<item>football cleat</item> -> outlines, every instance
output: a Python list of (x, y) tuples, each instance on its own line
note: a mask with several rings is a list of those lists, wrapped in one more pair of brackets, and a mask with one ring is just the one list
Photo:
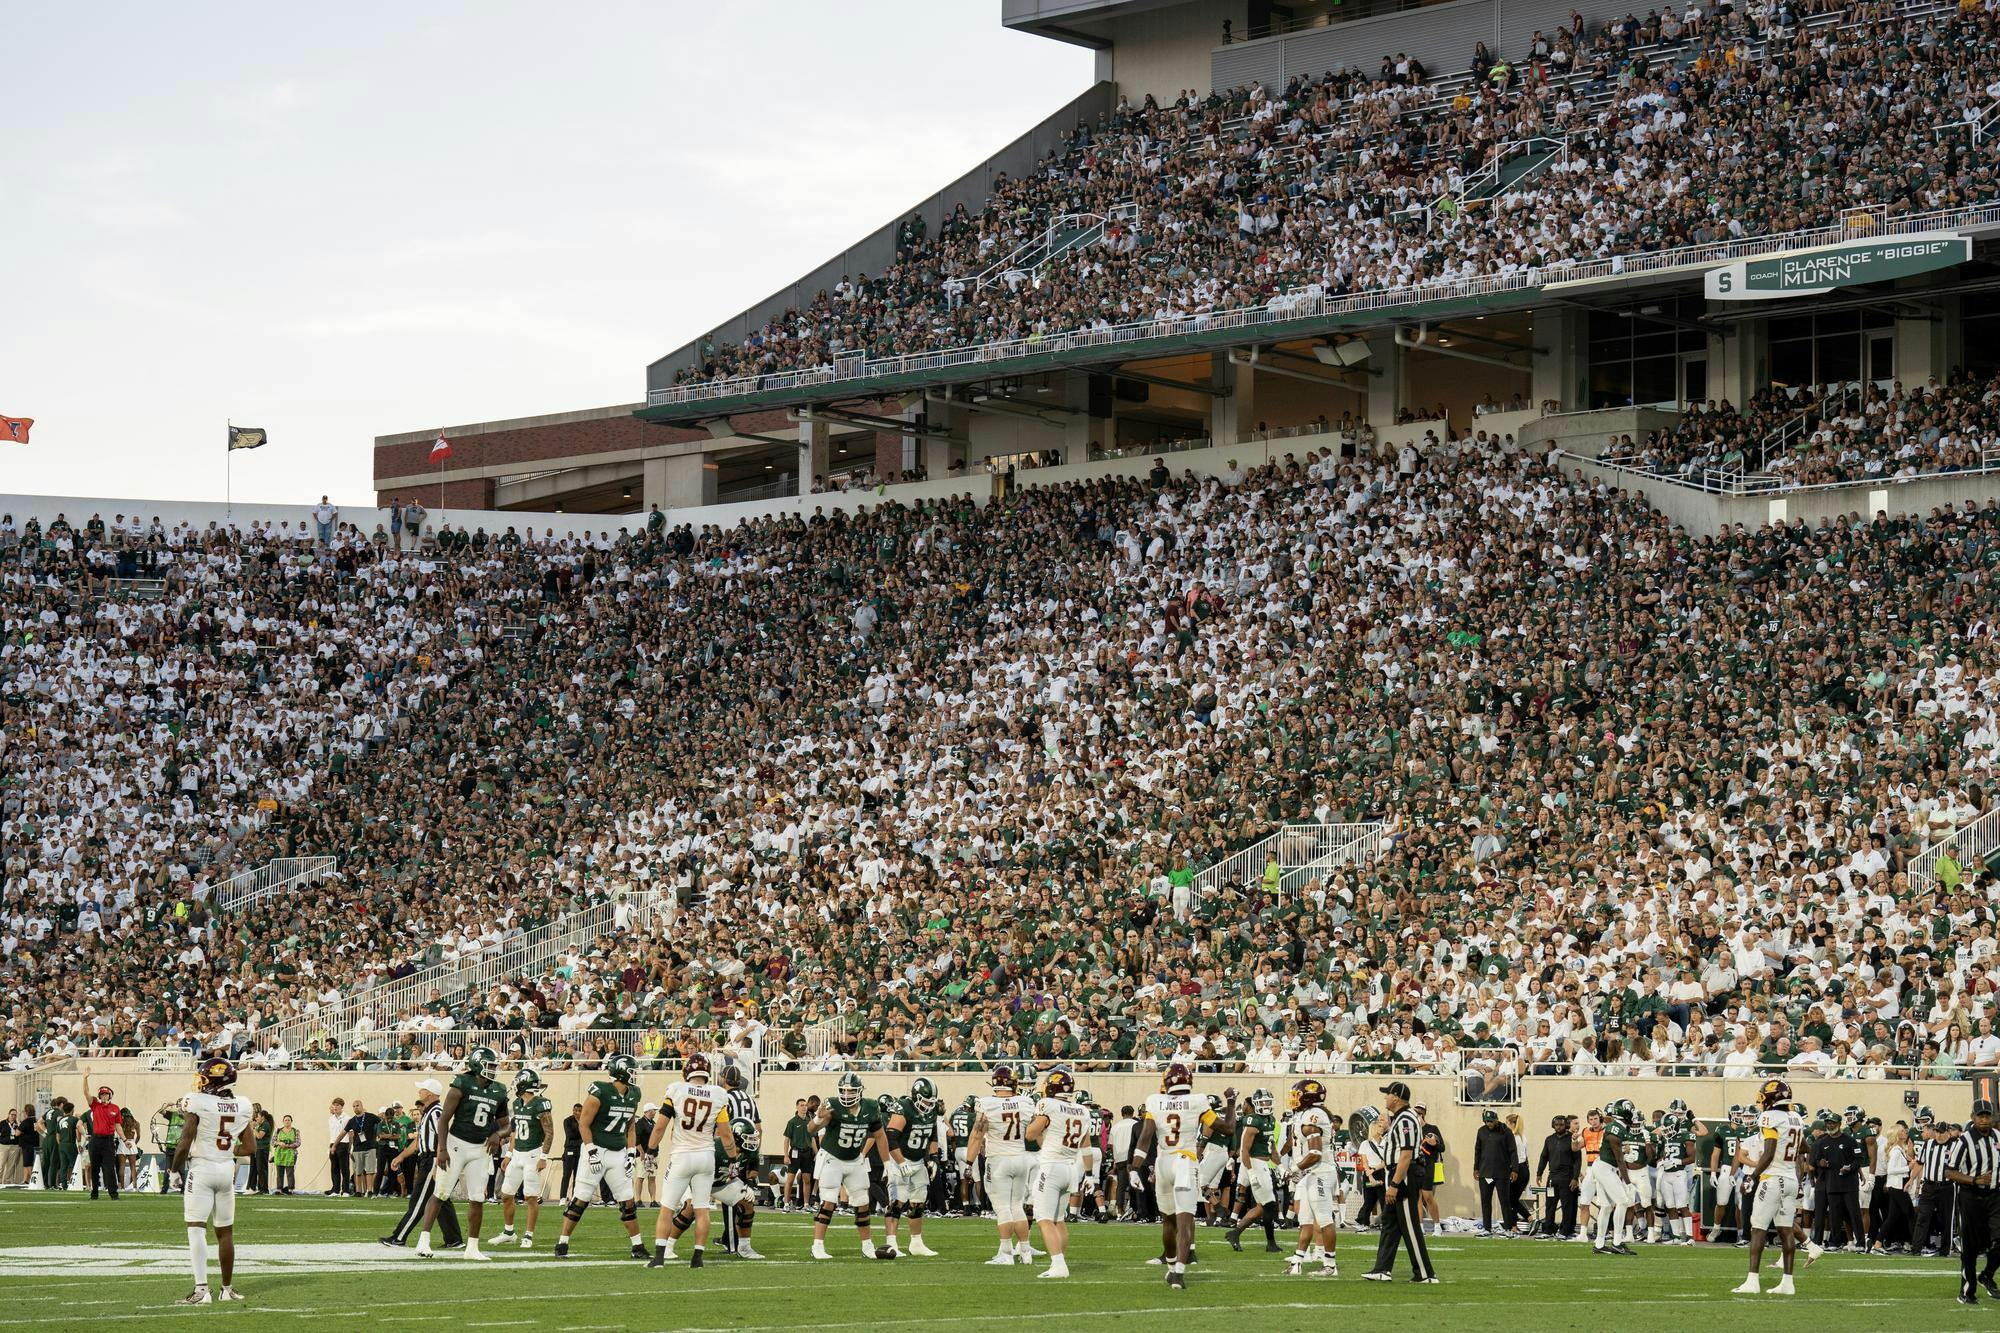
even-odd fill
[(766, 1258), (751, 1246), (749, 1242), (745, 1240), (739, 1242), (735, 1252), (737, 1257), (747, 1260), (759, 1260)]
[(810, 1258), (817, 1260), (830, 1260), (832, 1257), (821, 1241), (815, 1240), (811, 1246)]
[(205, 1305), (213, 1303), (209, 1289), (205, 1286), (195, 1288), (187, 1297), (185, 1297), (176, 1303), (180, 1305)]
[(937, 1252), (929, 1247), (919, 1238), (913, 1238), (908, 1253), (918, 1257), (937, 1257)]
[(229, 1286), (224, 1286), (214, 1298), (220, 1302), (243, 1301), (244, 1297)]

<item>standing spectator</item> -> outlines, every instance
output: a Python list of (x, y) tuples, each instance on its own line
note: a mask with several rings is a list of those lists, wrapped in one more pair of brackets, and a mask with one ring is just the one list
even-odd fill
[(1516, 1229), (1524, 1235), (1532, 1231), (1531, 1222), (1523, 1201), (1529, 1178), (1528, 1149), (1522, 1117), (1517, 1113), (1510, 1113), (1505, 1118), (1505, 1123), (1514, 1146), (1515, 1163), (1508, 1182), (1507, 1196)]
[(10, 1109), (5, 1121), (0, 1123), (0, 1186), (13, 1184), (20, 1158), (19, 1142), (20, 1130), (20, 1116), (18, 1110)]
[(296, 1193), (296, 1167), (301, 1136), (290, 1115), (286, 1115), (272, 1137), (273, 1162), (276, 1169), (276, 1192), (282, 1196)]
[[(87, 1134), (91, 1197), (97, 1199), (101, 1189), (108, 1188), (112, 1199), (118, 1199), (118, 1166), (117, 1155), (122, 1112), (113, 1099), (113, 1090), (108, 1085), (98, 1087), (88, 1106)], [(88, 1090), (88, 1075), (86, 1071), (84, 1082)]]
[(271, 1141), (274, 1125), (272, 1114), (253, 1101), (251, 1132), (254, 1139), (248, 1188), (254, 1193), (270, 1193), (270, 1167)]
[(352, 1104), (348, 1123), (353, 1177), (351, 1189), (357, 1197), (366, 1197), (372, 1193), (377, 1167), (377, 1140), (380, 1118), (367, 1110), (357, 1098)]
[(408, 549), (421, 550), (423, 529), (428, 516), (426, 510), (419, 500), (413, 497), (404, 509), (403, 519), (408, 536)]
[(122, 1112), (119, 1128), (117, 1148), (120, 1186), (129, 1190), (136, 1190), (138, 1186), (138, 1165), (140, 1149), (140, 1126), (130, 1107), (125, 1107)]
[(350, 1134), (350, 1117), (346, 1109), (345, 1099), (336, 1097), (331, 1104), (328, 1116), (328, 1135), (330, 1170), (329, 1196), (337, 1196), (352, 1193)]
[(1536, 1167), (1536, 1179), (1545, 1189), (1545, 1226), (1547, 1234), (1570, 1240), (1576, 1233), (1576, 1228), (1582, 1146), (1576, 1135), (1572, 1118), (1558, 1115), (1552, 1118), (1550, 1134), (1545, 1138)]
[(319, 546), (323, 547), (331, 545), (339, 514), (338, 508), (330, 503), (328, 496), (323, 495), (320, 502), (313, 512)]
[(1446, 1152), (1441, 1132), (1437, 1126), (1427, 1121), (1427, 1107), (1418, 1103), (1414, 1108), (1424, 1121), (1417, 1164), (1419, 1170), (1420, 1208), (1427, 1234), (1434, 1234), (1441, 1226), (1441, 1214), (1436, 1197), (1437, 1186), (1443, 1183), (1445, 1173), (1444, 1160)]
[(389, 529), (390, 527), (391, 545), (399, 554), (403, 548), (402, 536), (404, 527), (405, 512), (402, 500), (398, 498), (392, 498), (390, 508)]
[(34, 1106), (21, 1107), (16, 1134), (16, 1147), (19, 1175), (17, 1183), (25, 1185), (29, 1183), (39, 1159), (43, 1141), (42, 1125), (36, 1114)]
[(1513, 1133), (1501, 1123), (1497, 1112), (1489, 1109), (1481, 1113), (1482, 1123), (1475, 1140), (1474, 1169), (1478, 1183), (1482, 1230), (1491, 1233), (1495, 1198), (1499, 1200), (1504, 1229), (1512, 1231), (1515, 1225), (1511, 1183), (1517, 1161)]
[(561, 1198), (570, 1198), (579, 1163), (582, 1148), (579, 1119), (583, 1104), (578, 1103), (573, 1105), (571, 1114), (563, 1120)]

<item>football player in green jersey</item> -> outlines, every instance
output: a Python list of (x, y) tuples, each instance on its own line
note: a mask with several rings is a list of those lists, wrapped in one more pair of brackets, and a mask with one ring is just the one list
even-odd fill
[[(1274, 1096), (1266, 1089), (1256, 1089), (1248, 1098), (1247, 1111), (1238, 1122), (1240, 1130), (1236, 1153), (1238, 1167), (1236, 1196), (1239, 1218), (1225, 1235), (1233, 1249), (1240, 1251), (1242, 1233), (1260, 1220), (1267, 1237), (1267, 1253), (1281, 1252), (1275, 1237), (1276, 1208), (1273, 1169), (1277, 1140)], [(1243, 1211), (1242, 1206), (1247, 1198), (1251, 1206)]]
[(490, 1046), (475, 1046), (466, 1059), (466, 1069), (452, 1080), (442, 1103), (442, 1123), (446, 1126), (434, 1165), (435, 1187), (418, 1234), (416, 1254), (427, 1258), (431, 1253), (429, 1235), (441, 1206), (461, 1187), (467, 1206), (465, 1258), (486, 1261), (479, 1244), (484, 1200), (492, 1170), (492, 1151), (507, 1135), (509, 1102), (506, 1088), (492, 1077), (499, 1059)]
[(1684, 1103), (1676, 1102), (1662, 1119), (1655, 1141), (1655, 1159), (1657, 1168), (1656, 1201), (1660, 1220), (1653, 1239), (1662, 1243), (1693, 1244), (1690, 1179), (1695, 1150), (1694, 1123), (1684, 1110)]
[(503, 1231), (500, 1244), (513, 1243), (517, 1191), (525, 1197), (527, 1211), (525, 1228), (519, 1247), (531, 1250), (543, 1187), (546, 1149), (552, 1138), (552, 1108), (539, 1075), (532, 1069), (523, 1069), (517, 1074), (513, 1084), (512, 1132), (502, 1183)]
[(953, 1164), (958, 1178), (957, 1205), (959, 1213), (970, 1214), (975, 1206), (975, 1173), (968, 1159), (967, 1149), (976, 1117), (976, 1096), (969, 1094), (964, 1101), (950, 1113), (947, 1122)]
[[(813, 1125), (819, 1144), (814, 1173), (820, 1196), (815, 1219), (812, 1258), (831, 1259), (825, 1247), (826, 1231), (844, 1195), (853, 1212), (864, 1257), (879, 1257), (871, 1237), (872, 1202), (866, 1152), (872, 1145), (881, 1161), (887, 1164), (897, 1160), (888, 1143), (878, 1102), (865, 1098), (861, 1077), (850, 1072), (841, 1074), (835, 1096), (823, 1105)], [(880, 1257), (895, 1258), (894, 1250), (883, 1249)]]
[(887, 1094), (881, 1099), (887, 1141), (892, 1153), (901, 1153), (900, 1161), (891, 1158), (885, 1162), (889, 1200), (885, 1229), (887, 1248), (897, 1249), (899, 1222), (909, 1218), (910, 1255), (933, 1258), (936, 1254), (922, 1239), (923, 1220), (928, 1200), (934, 1161), (939, 1151), (939, 1129), (942, 1104), (932, 1079), (920, 1077), (914, 1081), (906, 1098)]
[(610, 1057), (603, 1068), (607, 1078), (591, 1084), (578, 1119), (583, 1154), (554, 1253), (560, 1259), (568, 1256), (570, 1236), (590, 1203), (598, 1196), (600, 1184), (608, 1188), (620, 1209), (620, 1217), (630, 1242), (632, 1257), (643, 1261), (649, 1257), (639, 1235), (636, 1198), (630, 1174), (635, 1154), (634, 1131), (640, 1104), (637, 1067), (633, 1056), (621, 1052)]

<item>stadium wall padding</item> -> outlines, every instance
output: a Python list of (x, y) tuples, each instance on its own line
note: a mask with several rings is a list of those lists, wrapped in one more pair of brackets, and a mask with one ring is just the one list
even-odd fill
[[(297, 1184), (302, 1193), (323, 1192), (329, 1181), (327, 1117), (331, 1098), (359, 1099), (374, 1111), (393, 1101), (413, 1106), (417, 1081), (429, 1076), (448, 1086), (450, 1073), (281, 1071), (244, 1070), (237, 1093), (293, 1120), (302, 1135)], [(1528, 1079), (1519, 1105), (1489, 1104), (1497, 1112), (1520, 1112), (1532, 1160), (1555, 1114), (1579, 1114), (1619, 1097), (1630, 1097), (1646, 1113), (1682, 1097), (1697, 1116), (1717, 1117), (1731, 1104), (1753, 1102), (1762, 1076), (1747, 1079), (1554, 1077)], [(1971, 1082), (1882, 1082), (1792, 1079), (1795, 1096), (1811, 1108), (1859, 1106), (1891, 1123), (1914, 1118), (1903, 1097), (1912, 1090), (1943, 1119), (1962, 1123), (1970, 1114)], [(1477, 1216), (1477, 1194), (1469, 1160), (1484, 1105), (1458, 1105), (1454, 1078), (1398, 1075), (1443, 1131), (1448, 1154), (1438, 1203), (1446, 1215)], [(86, 1074), (73, 1071), (55, 1077), (52, 1091), (80, 1102), (85, 1089), (110, 1084), (119, 1103), (132, 1109), (144, 1129), (155, 1110), (192, 1090), (191, 1071), (148, 1072), (139, 1059), (89, 1061)], [(768, 1153), (801, 1096), (831, 1096), (837, 1072), (766, 1072), (757, 1088)], [(1137, 1107), (1160, 1086), (1158, 1073), (1078, 1074), (1078, 1083), (1115, 1114), (1126, 1104)], [(1328, 1107), (1343, 1118), (1365, 1105), (1380, 1105), (1384, 1075), (1323, 1076), (1329, 1090)], [(546, 1072), (558, 1148), (562, 1121), (598, 1074), (582, 1071)], [(1281, 1105), (1295, 1076), (1244, 1075), (1198, 1077), (1198, 1091), (1270, 1087)], [(988, 1088), (984, 1072), (933, 1073), (947, 1107)], [(27, 1105), (47, 1078), (30, 1073), (0, 1076), (0, 1090), (13, 1083), (7, 1105)], [(868, 1094), (905, 1090), (915, 1074), (863, 1072)], [(649, 1070), (640, 1078), (644, 1100), (657, 1101), (676, 1074)], [(549, 1191), (557, 1185), (559, 1161), (551, 1160)]]

